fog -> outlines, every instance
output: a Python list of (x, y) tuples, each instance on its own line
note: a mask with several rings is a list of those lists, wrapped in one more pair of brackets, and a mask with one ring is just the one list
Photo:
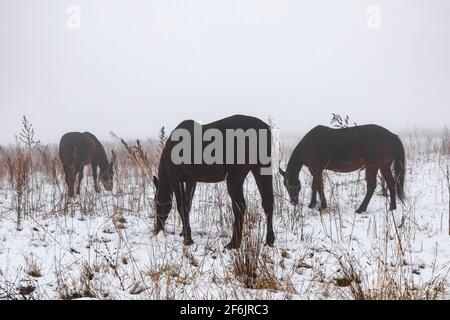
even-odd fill
[(237, 113), (257, 116), (264, 120), (271, 117), (282, 134), (301, 133), (318, 124), (330, 125), (331, 113), (346, 115), (357, 124), (376, 123), (394, 131), (414, 127), (436, 128), (448, 125), (450, 117), (450, 0), (396, 0), (392, 1), (334, 0), (305, 1), (287, 0), (240, 0), (138, 1), (88, 0), (84, 1), (18, 0), (0, 0), (0, 144), (10, 144), (19, 129), (22, 115), (26, 115), (35, 127), (37, 138), (46, 143), (57, 142), (62, 134), (71, 131), (90, 131), (102, 139), (110, 139), (110, 131), (127, 138), (155, 137), (163, 125), (168, 132), (184, 119), (194, 119), (205, 123)]

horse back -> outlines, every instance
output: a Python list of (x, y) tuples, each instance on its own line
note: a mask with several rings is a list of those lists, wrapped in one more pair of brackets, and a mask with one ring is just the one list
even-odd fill
[(315, 162), (329, 168), (344, 172), (356, 170), (361, 167), (373, 164), (381, 165), (394, 160), (398, 143), (398, 137), (387, 129), (377, 125), (370, 124), (368, 125), (356, 126), (352, 127), (335, 129), (323, 126), (317, 126), (307, 134), (301, 143), (305, 159), (305, 163), (310, 163)]
[[(250, 116), (242, 115), (234, 115), (229, 117), (222, 119), (209, 123), (201, 125), (203, 131), (210, 129), (217, 129), (224, 133), (226, 129), (241, 129), (245, 130), (252, 129), (265, 129), (270, 130), (270, 126), (266, 123), (258, 118)], [(194, 124), (200, 124), (196, 121), (189, 119), (191, 120), (185, 120), (178, 125), (175, 129), (185, 129), (193, 133)]]
[(59, 154), (64, 168), (73, 167), (78, 168), (92, 163), (94, 159), (97, 143), (95, 136), (89, 133), (71, 132), (66, 134), (61, 138), (59, 150)]
[[(241, 115), (235, 115), (217, 121), (202, 125), (192, 120), (186, 120), (180, 123), (176, 129), (183, 129), (189, 131), (191, 138), (191, 150), (194, 150), (194, 146), (195, 134), (194, 129), (196, 125), (201, 126), (201, 131), (203, 135), (207, 130), (212, 129), (218, 130), (222, 134), (223, 140), (223, 159), (222, 163), (213, 164), (195, 163), (194, 154), (191, 155), (191, 162), (188, 164), (184, 163), (179, 165), (174, 165), (171, 158), (171, 153), (173, 148), (178, 142), (171, 141), (172, 133), (167, 142), (162, 155), (160, 163), (160, 169), (165, 168), (173, 173), (176, 172), (179, 179), (184, 180), (194, 180), (198, 182), (216, 182), (223, 181), (226, 176), (231, 173), (237, 171), (246, 171), (261, 167), (258, 156), (258, 162), (253, 164), (249, 164), (249, 151), (250, 147), (248, 141), (245, 142), (245, 152), (246, 158), (244, 164), (237, 164), (237, 143), (234, 144), (234, 152), (235, 158), (233, 164), (226, 164), (227, 152), (226, 140), (227, 130), (242, 130), (246, 132), (251, 129), (256, 131), (257, 146), (259, 155), (260, 138), (259, 134), (260, 130), (267, 130), (267, 151), (271, 153), (271, 135), (270, 126), (258, 118)], [(202, 145), (202, 153), (211, 142), (204, 140), (200, 137)]]

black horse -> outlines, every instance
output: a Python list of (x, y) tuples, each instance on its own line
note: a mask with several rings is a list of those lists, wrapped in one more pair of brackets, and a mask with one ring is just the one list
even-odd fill
[[(365, 212), (376, 187), (376, 178), (378, 170), (381, 170), (382, 175), (386, 182), (390, 193), (390, 210), (396, 210), (396, 193), (402, 202), (405, 200), (404, 189), (405, 165), (405, 155), (402, 143), (398, 136), (379, 126), (372, 124), (338, 129), (334, 129), (324, 126), (317, 126), (308, 133), (295, 148), (288, 163), (286, 171), (279, 170), (284, 179), (284, 184), (289, 193), (291, 204), (298, 205), (298, 196), (301, 186), (298, 175), (303, 165), (307, 166), (313, 177), (312, 188), (312, 196), (309, 208), (315, 208), (317, 192), (319, 192), (321, 203), (320, 211), (327, 207), (323, 185), (323, 171), (328, 170), (339, 172), (350, 172), (364, 168), (366, 173), (367, 193), (362, 203), (356, 212), (360, 213)], [(395, 176), (393, 176), (391, 168), (394, 163)]]
[(100, 168), (100, 177), (104, 187), (108, 191), (112, 191), (113, 187), (113, 168), (116, 157), (112, 151), (112, 161), (109, 162), (103, 146), (97, 138), (92, 134), (88, 132), (81, 133), (79, 132), (72, 132), (66, 134), (61, 138), (59, 150), (60, 159), (64, 168), (66, 182), (68, 186), (68, 194), (71, 199), (75, 196), (75, 184), (78, 174), (78, 181), (76, 190), (78, 195), (80, 194), (80, 188), (84, 173), (84, 167), (91, 164), (94, 183), (94, 187), (97, 193), (101, 191), (97, 181), (98, 168)]
[[(243, 192), (243, 184), (249, 172), (252, 172), (262, 198), (262, 205), (267, 218), (267, 237), (265, 242), (269, 245), (273, 245), (275, 238), (272, 223), (274, 197), (273, 193), (272, 174), (261, 174), (263, 169), (271, 170), (270, 154), (271, 150), (271, 135), (270, 126), (257, 118), (240, 115), (236, 115), (202, 126), (192, 120), (184, 121), (172, 132), (162, 152), (158, 170), (158, 177), (153, 177), (156, 188), (155, 200), (157, 212), (155, 233), (158, 233), (164, 229), (165, 223), (172, 207), (173, 194), (175, 194), (178, 211), (181, 217), (183, 228), (184, 245), (192, 245), (191, 231), (189, 219), (193, 196), (198, 182), (205, 183), (214, 183), (226, 181), (229, 195), (232, 201), (232, 207), (235, 219), (232, 240), (225, 248), (231, 249), (240, 247), (242, 236), (244, 214), (246, 210), (246, 204)], [(173, 151), (179, 147), (178, 134), (183, 131), (194, 138), (187, 142), (191, 150), (183, 150), (180, 154), (191, 160), (180, 163), (174, 160)], [(217, 157), (215, 162), (207, 161), (201, 157), (200, 161), (194, 159), (211, 148), (211, 142), (207, 142), (212, 140), (221, 151), (215, 150), (212, 154)], [(261, 144), (266, 144), (269, 162), (264, 164), (258, 156), (256, 161), (251, 161), (252, 155), (257, 152), (261, 151)], [(233, 136), (226, 139), (230, 132), (245, 132), (247, 135), (242, 144), (236, 141), (240, 139)], [(195, 134), (200, 129), (205, 135), (205, 139), (195, 146)], [(224, 138), (206, 138), (206, 132), (212, 132)], [(252, 143), (249, 138), (262, 131), (266, 132), (265, 136), (258, 134)], [(232, 150), (227, 145), (227, 141), (234, 143)], [(245, 161), (239, 160), (239, 155), (245, 154)]]

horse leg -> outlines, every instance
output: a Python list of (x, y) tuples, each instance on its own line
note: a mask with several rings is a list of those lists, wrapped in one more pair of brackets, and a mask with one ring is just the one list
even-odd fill
[(98, 172), (97, 174), (98, 169), (97, 164), (93, 163), (92, 164), (92, 171), (94, 183), (94, 188), (97, 193), (100, 193), (101, 191), (101, 190), (98, 184), (97, 177)]
[(184, 184), (182, 183), (178, 183), (177, 186), (174, 191), (176, 197), (177, 203), (177, 208), (180, 215), (182, 221), (183, 229), (184, 245), (190, 245), (194, 243), (191, 236), (191, 231), (189, 219), (189, 212), (187, 212), (186, 207), (187, 202), (186, 199), (186, 193), (184, 189)]
[(273, 211), (274, 205), (273, 184), (271, 175), (261, 175), (259, 169), (252, 171), (255, 178), (256, 183), (262, 199), (262, 206), (266, 215), (267, 222), (267, 226), (266, 245), (273, 246), (275, 239), (273, 228)]
[(317, 188), (319, 192), (320, 200), (321, 201), (320, 212), (324, 211), (327, 207), (327, 201), (325, 197), (324, 188), (323, 170), (319, 170), (321, 171), (318, 171), (316, 179), (317, 183)]
[(371, 166), (366, 169), (367, 192), (367, 193), (361, 205), (360, 206), (356, 211), (356, 213), (360, 213), (365, 212), (370, 201), (373, 195), (376, 188), (377, 180), (377, 176), (378, 168), (374, 166)]
[[(196, 182), (188, 182), (186, 183), (185, 198), (185, 211), (189, 217), (192, 206), (193, 197), (196, 189)], [(182, 236), (184, 235), (184, 231), (183, 230), (182, 233), (179, 235)]]
[(186, 197), (186, 209), (188, 213), (191, 211), (193, 198), (196, 188), (196, 182), (187, 182), (186, 185), (186, 191), (185, 189)]
[(246, 210), (246, 203), (243, 195), (243, 191), (241, 187), (240, 191), (235, 191), (232, 200), (232, 207), (235, 221), (234, 222), (233, 233), (231, 241), (225, 248), (229, 250), (232, 249), (236, 249), (240, 247), (242, 240), (244, 217)]
[(307, 206), (311, 209), (314, 208), (317, 204), (317, 199), (318, 183), (318, 179), (314, 173), (310, 170), (311, 173), (313, 177), (312, 186), (312, 194), (310, 204)]
[(81, 186), (82, 180), (84, 176), (84, 167), (82, 166), (78, 171), (78, 180), (77, 191), (77, 195), (80, 195)]
[(232, 207), (235, 220), (234, 222), (233, 233), (231, 241), (225, 248), (229, 250), (239, 248), (241, 244), (243, 227), (244, 217), (246, 210), (246, 204), (243, 193), (243, 183), (248, 172), (244, 176), (238, 177), (233, 177), (233, 175), (230, 175), (227, 180), (227, 186), (228, 192), (232, 202)]
[(74, 198), (75, 196), (75, 185), (76, 175), (75, 168), (71, 166), (65, 168), (65, 180), (68, 187), (68, 194), (69, 198)]
[(396, 210), (397, 206), (396, 205), (396, 195), (395, 184), (395, 180), (392, 174), (391, 168), (391, 164), (387, 165), (386, 165), (381, 168), (381, 172), (385, 181), (386, 181), (389, 190), (390, 198), (390, 209), (388, 210)]

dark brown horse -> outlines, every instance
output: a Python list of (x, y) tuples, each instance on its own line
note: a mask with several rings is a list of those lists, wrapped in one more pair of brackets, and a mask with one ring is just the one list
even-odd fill
[[(291, 204), (298, 205), (298, 195), (301, 188), (299, 177), (299, 172), (304, 165), (308, 168), (313, 177), (312, 188), (312, 196), (309, 208), (315, 207), (317, 192), (319, 192), (321, 203), (321, 211), (327, 207), (323, 185), (323, 171), (328, 170), (339, 172), (350, 172), (364, 168), (367, 182), (367, 193), (362, 203), (356, 212), (360, 213), (365, 212), (376, 187), (376, 180), (377, 172), (381, 170), (382, 175), (386, 182), (390, 193), (390, 210), (396, 210), (396, 193), (400, 200), (404, 202), (405, 155), (403, 146), (398, 136), (384, 128), (376, 125), (365, 125), (339, 129), (334, 129), (324, 126), (317, 126), (308, 133), (295, 148), (288, 163), (286, 171), (280, 169), (280, 173), (284, 178), (284, 183), (289, 193)], [(394, 163), (395, 176), (393, 176), (391, 168)]]
[(75, 132), (65, 134), (61, 139), (59, 150), (60, 158), (64, 169), (66, 182), (68, 186), (68, 193), (70, 198), (75, 197), (75, 184), (78, 173), (77, 195), (80, 195), (80, 188), (84, 173), (84, 167), (91, 164), (95, 190), (98, 194), (101, 191), (97, 181), (98, 168), (100, 168), (100, 177), (104, 187), (108, 191), (112, 191), (113, 187), (113, 166), (115, 159), (115, 155), (112, 151), (113, 161), (109, 162), (104, 148), (100, 142), (95, 136), (87, 132), (83, 133)]
[[(273, 245), (275, 238), (272, 225), (273, 205), (274, 199), (272, 181), (272, 174), (262, 173), (263, 168), (271, 170), (271, 133), (269, 125), (256, 118), (240, 115), (236, 115), (203, 126), (191, 120), (184, 121), (172, 132), (163, 150), (158, 171), (158, 177), (153, 177), (156, 188), (155, 200), (157, 212), (156, 223), (156, 234), (164, 229), (165, 223), (172, 207), (173, 194), (175, 194), (178, 211), (181, 217), (183, 227), (184, 245), (193, 244), (189, 219), (193, 196), (198, 182), (203, 183), (215, 183), (226, 181), (228, 193), (232, 201), (232, 207), (235, 219), (232, 240), (225, 248), (231, 249), (240, 247), (242, 236), (244, 214), (246, 210), (246, 204), (243, 192), (243, 183), (249, 172), (252, 172), (262, 198), (262, 204), (267, 220), (267, 233), (266, 244)], [(192, 150), (183, 150), (182, 154), (192, 161), (175, 162), (173, 151), (177, 149), (178, 142), (174, 141), (181, 131), (194, 138), (186, 144)], [(208, 150), (212, 142), (216, 143), (217, 148), (212, 154), (218, 158), (213, 163), (201, 157), (200, 162), (195, 162), (195, 157)], [(257, 161), (251, 161), (252, 153), (262, 151), (261, 144), (267, 145), (268, 164), (258, 157)], [(233, 138), (226, 139), (229, 133), (238, 131), (249, 133), (242, 144), (235, 143), (239, 139)], [(205, 141), (201, 141), (199, 146), (194, 144), (195, 136), (194, 132), (200, 129), (205, 136)], [(258, 133), (263, 131), (267, 132), (265, 136), (258, 134), (252, 144), (250, 140), (251, 133)], [(207, 133), (215, 133), (214, 139), (210, 136), (206, 139)], [(239, 155), (245, 154), (245, 161), (239, 160)], [(226, 147), (229, 142), (234, 144), (234, 148)]]

